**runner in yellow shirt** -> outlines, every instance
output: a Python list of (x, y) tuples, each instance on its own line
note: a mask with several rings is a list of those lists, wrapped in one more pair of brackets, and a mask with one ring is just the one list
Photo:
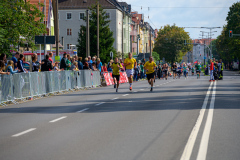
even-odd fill
[[(116, 92), (118, 92), (119, 84), (120, 77), (120, 73), (119, 70), (124, 68), (123, 67), (121, 64), (121, 63), (118, 62), (118, 58), (116, 56), (115, 61), (116, 62), (112, 63), (111, 67), (113, 70), (112, 76), (114, 81), (114, 88), (116, 88)], [(116, 85), (117, 83), (117, 87)]]
[(146, 62), (144, 66), (145, 71), (146, 69), (146, 73), (148, 81), (148, 82), (151, 86), (151, 90), (149, 91), (153, 91), (153, 87), (154, 75), (155, 71), (154, 73), (156, 66), (156, 65), (154, 61), (153, 62), (153, 58), (151, 55), (149, 58), (149, 61)]
[(126, 58), (124, 61), (124, 65), (126, 68), (126, 72), (129, 82), (130, 86), (129, 90), (130, 88), (130, 92), (132, 89), (133, 75), (133, 70), (134, 66), (136, 69), (137, 65), (136, 59), (132, 58), (132, 53), (130, 53), (128, 54), (129, 58)]

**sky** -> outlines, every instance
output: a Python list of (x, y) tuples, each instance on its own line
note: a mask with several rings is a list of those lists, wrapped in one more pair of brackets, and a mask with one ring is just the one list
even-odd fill
[[(237, 2), (237, 0), (178, 0), (117, 0), (120, 2), (126, 2), (132, 6), (132, 11), (138, 11), (139, 14), (144, 14), (145, 19), (144, 20), (145, 22), (149, 22), (154, 29), (158, 29), (168, 24), (171, 25), (175, 24), (179, 27), (222, 27), (220, 28), (216, 28), (211, 31), (218, 31), (213, 33), (212, 38), (215, 38), (221, 34), (222, 28), (223, 26), (227, 24), (226, 19), (227, 15), (229, 11), (229, 7), (233, 5), (232, 4)], [(190, 38), (195, 39), (201, 39), (202, 37), (202, 31), (206, 32), (210, 32), (210, 29), (198, 28), (185, 28), (185, 32), (189, 32)], [(203, 38), (207, 38), (208, 33), (204, 33), (204, 37)]]

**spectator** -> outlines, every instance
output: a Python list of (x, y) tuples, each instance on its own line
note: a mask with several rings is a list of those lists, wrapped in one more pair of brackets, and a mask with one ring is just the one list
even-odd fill
[(111, 66), (113, 62), (112, 58), (108, 64), (107, 69), (108, 72), (112, 72), (112, 70)]
[(63, 55), (63, 57), (60, 63), (60, 69), (62, 69), (66, 70), (67, 68), (67, 63), (66, 65), (67, 57), (66, 51)]
[(14, 68), (16, 71), (17, 67), (17, 64), (19, 56), (19, 52), (16, 52), (15, 56), (13, 56), (11, 60), (14, 62)]
[(97, 68), (101, 73), (102, 69), (102, 61), (101, 63), (100, 58), (97, 58), (97, 61), (96, 66)]
[(53, 59), (52, 61), (53, 53), (51, 51), (49, 54), (49, 59), (53, 65)]
[(140, 70), (140, 66), (138, 64), (134, 69), (134, 78), (132, 78), (136, 81), (138, 81), (138, 75)]
[(0, 60), (2, 60), (6, 67), (7, 63), (7, 57), (5, 53), (2, 53), (0, 56)]
[(87, 62), (90, 69), (94, 69), (92, 67), (92, 63), (91, 56), (88, 56), (88, 61)]
[(103, 72), (108, 72), (107, 69), (107, 64), (105, 62), (103, 68), (102, 66)]
[(58, 66), (59, 62), (55, 62), (54, 65), (54, 71), (63, 71), (65, 69), (59, 69)]
[(28, 72), (23, 66), (23, 56), (24, 58), (23, 54), (20, 54), (19, 57), (17, 66), (19, 70), (19, 72), (23, 72), (28, 73)]
[(78, 60), (78, 69), (81, 70), (83, 69), (82, 57), (79, 57)]
[(97, 71), (96, 62), (93, 62), (92, 65), (92, 66), (93, 69), (91, 70), (96, 71)]
[(73, 62), (72, 67), (71, 65), (70, 70), (78, 71), (78, 62), (74, 61), (76, 62)]
[(144, 68), (143, 63), (140, 63), (140, 79), (143, 79), (144, 77)]
[(71, 60), (72, 65), (75, 61), (76, 61), (75, 56), (73, 56)]
[(85, 70), (89, 70), (90, 69), (88, 63), (89, 62), (85, 62), (83, 68)]
[(7, 72), (4, 72), (5, 68), (5, 65), (3, 61), (4, 60), (0, 60), (0, 74), (4, 75), (3, 74), (9, 75), (11, 73)]
[[(37, 61), (38, 58), (36, 53), (35, 52), (32, 56), (32, 72), (38, 72), (39, 70), (39, 63)], [(50, 58), (49, 57), (49, 59), (50, 59)]]
[(50, 60), (49, 59), (49, 55), (46, 55), (46, 56), (42, 63), (41, 70), (42, 71), (48, 71), (53, 69), (53, 66)]
[(10, 62), (9, 60), (6, 68), (6, 72), (11, 72), (9, 73), (13, 74), (18, 72), (18, 70), (13, 70), (14, 66), (14, 63), (11, 59)]
[(94, 63), (95, 62), (96, 64), (96, 57), (93, 57), (92, 59), (92, 63)]
[(71, 58), (70, 54), (67, 54), (67, 58), (66, 65), (67, 65), (66, 70), (69, 70), (71, 66)]

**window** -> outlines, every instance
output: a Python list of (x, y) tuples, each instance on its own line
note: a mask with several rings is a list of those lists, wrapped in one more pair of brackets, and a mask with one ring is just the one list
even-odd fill
[(67, 29), (67, 36), (71, 36), (72, 34), (72, 29)]
[(67, 18), (66, 16), (67, 20), (71, 20), (72, 18), (72, 13), (67, 13)]
[(84, 13), (80, 13), (80, 20), (83, 19), (84, 19)]
[(106, 13), (106, 17), (110, 19), (110, 13)]
[(71, 49), (71, 45), (73, 44), (67, 44), (67, 49)]

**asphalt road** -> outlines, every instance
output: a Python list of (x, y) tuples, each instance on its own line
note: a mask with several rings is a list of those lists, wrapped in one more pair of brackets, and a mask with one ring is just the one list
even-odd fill
[(208, 81), (209, 77), (202, 77), (198, 79), (194, 76), (187, 79), (182, 78), (174, 80), (170, 78), (167, 80), (157, 80), (153, 92), (149, 92), (150, 88), (146, 81), (137, 82), (133, 84), (133, 91), (128, 91), (128, 84), (120, 85), (119, 93), (116, 93), (112, 86), (92, 89), (67, 94), (44, 98), (20, 104), (0, 108), (0, 160), (180, 160), (194, 159), (202, 160), (206, 159), (215, 160), (236, 160), (240, 159), (240, 141), (239, 137), (240, 129), (240, 75), (236, 72), (228, 71), (224, 71), (224, 80), (211, 83)]

